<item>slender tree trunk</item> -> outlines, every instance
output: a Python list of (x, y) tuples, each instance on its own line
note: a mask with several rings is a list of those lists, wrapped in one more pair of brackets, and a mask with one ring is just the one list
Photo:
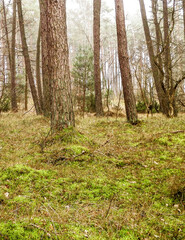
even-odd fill
[(5, 6), (5, 2), (6, 1), (2, 0), (3, 8), (4, 22), (4, 26), (6, 38), (6, 41), (8, 53), (8, 57), (10, 69), (11, 69), (11, 55), (10, 44), (8, 30), (7, 19)]
[(16, 112), (18, 109), (17, 105), (16, 88), (16, 69), (15, 56), (15, 52), (16, 34), (16, 0), (14, 0), (13, 3), (13, 10), (12, 33), (12, 37), (11, 54), (11, 100), (12, 110)]
[(171, 85), (171, 63), (170, 46), (170, 36), (169, 32), (168, 15), (168, 9), (167, 0), (163, 0), (163, 20), (164, 38), (164, 58), (165, 76), (165, 83), (166, 89), (170, 89)]
[[(169, 105), (168, 116), (170, 117), (177, 116), (177, 112), (176, 105), (175, 96), (173, 79), (172, 74), (172, 63), (170, 49), (170, 36), (168, 18), (168, 7), (167, 0), (163, 0), (163, 20), (164, 38), (164, 59), (165, 77), (165, 86), (167, 90), (167, 96), (169, 100)], [(175, 9), (172, 10), (175, 11)]]
[(85, 115), (85, 111), (86, 97), (86, 85), (84, 85), (83, 88), (83, 118)]
[(41, 108), (43, 111), (43, 97), (42, 90), (41, 79), (40, 64), (40, 23), (39, 26), (38, 35), (37, 42), (37, 46), (36, 61), (36, 77), (37, 83), (38, 95)]
[(31, 63), (28, 49), (25, 32), (23, 16), (22, 9), (22, 4), (21, 0), (17, 0), (18, 13), (19, 19), (19, 24), (21, 36), (22, 46), (24, 58), (25, 62), (26, 72), (29, 82), (31, 91), (34, 104), (36, 111), (37, 114), (41, 114), (42, 113), (38, 98), (36, 89), (34, 81), (34, 79), (31, 67)]
[(138, 121), (137, 113), (136, 109), (136, 105), (133, 88), (132, 81), (131, 73), (129, 63), (128, 51), (127, 46), (127, 38), (126, 33), (125, 20), (123, 2), (122, 0), (115, 0), (116, 18), (117, 29), (118, 49), (119, 62), (120, 66), (122, 81), (123, 89), (125, 104), (127, 119), (131, 124), (136, 124)]
[(48, 71), (49, 71), (48, 65), (49, 63), (49, 48), (47, 39), (48, 29), (48, 19), (47, 14), (48, 4), (48, 0), (39, 0), (40, 4), (40, 14), (41, 34), (41, 45), (42, 65), (42, 72), (43, 92), (43, 103), (44, 115), (47, 117), (51, 116), (52, 95), (51, 88), (51, 81), (50, 76)]
[(156, 64), (157, 62), (155, 59), (155, 58), (152, 41), (148, 24), (147, 16), (146, 15), (146, 11), (144, 3), (144, 0), (139, 0), (140, 4), (141, 13), (143, 24), (145, 34), (146, 42), (148, 50), (151, 66), (154, 80), (158, 98), (160, 104), (161, 110), (164, 114), (168, 116), (168, 101), (166, 97), (166, 92), (165, 87), (163, 83), (163, 79), (164, 77), (162, 71), (159, 70)]
[[(2, 97), (3, 99), (5, 89), (6, 81), (5, 66), (5, 52), (4, 48), (2, 54), (1, 69), (2, 78), (1, 81), (1, 88), (0, 103), (1, 103)], [(1, 112), (1, 105), (0, 106), (0, 114)]]
[(184, 29), (184, 42), (185, 40), (185, 0), (182, 0), (183, 8), (183, 15)]
[[(160, 65), (163, 70), (163, 68), (162, 55), (160, 51), (160, 49), (162, 45), (162, 35), (160, 25), (158, 21), (157, 13), (158, 9), (158, 0), (152, 0), (152, 10), (154, 21), (156, 36), (156, 41), (157, 53), (157, 57), (156, 61), (158, 61), (159, 67)], [(163, 81), (164, 77), (162, 73), (161, 76), (161, 81)]]
[(101, 4), (101, 0), (94, 0), (94, 20), (93, 27), (94, 45), (94, 70), (95, 88), (95, 96), (96, 112), (96, 116), (103, 116), (102, 96), (101, 91), (101, 84), (100, 65), (100, 20)]
[(25, 75), (25, 111), (29, 110), (28, 109), (28, 78), (26, 73)]
[(183, 57), (182, 66), (184, 70), (182, 71), (182, 75), (185, 75), (185, 0), (182, 0), (183, 10), (183, 16), (184, 30), (184, 42), (183, 47), (184, 45), (184, 50)]
[(47, 38), (48, 54), (49, 58), (48, 65), (48, 71), (52, 86), (52, 103), (51, 122), (51, 128), (59, 130), (69, 126), (74, 126), (75, 124), (71, 92), (71, 82), (69, 64), (69, 55), (67, 39), (66, 11), (66, 0), (55, 1), (51, 0), (46, 0), (47, 4), (46, 13), (48, 27)]

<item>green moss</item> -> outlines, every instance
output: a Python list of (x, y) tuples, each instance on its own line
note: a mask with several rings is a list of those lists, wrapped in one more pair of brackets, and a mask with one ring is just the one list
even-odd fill
[(45, 240), (50, 239), (44, 232), (39, 230), (39, 229), (29, 226), (29, 224), (22, 223), (16, 222), (18, 223), (14, 223), (10, 221), (6, 223), (1, 222), (0, 225), (0, 235), (1, 239), (16, 240), (32, 240), (43, 239)]
[[(0, 159), (0, 212), (1, 216), (0, 227), (0, 239), (45, 239), (49, 238), (48, 232), (52, 239), (58, 238), (62, 240), (73, 239), (90, 239), (94, 240), (139, 239), (185, 239), (185, 233), (183, 224), (184, 210), (184, 175), (183, 171), (184, 147), (184, 134), (179, 132), (170, 134), (177, 129), (184, 130), (184, 121), (182, 117), (174, 119), (165, 119), (161, 115), (146, 119), (137, 126), (133, 126), (120, 119), (116, 121), (112, 118), (102, 118), (88, 117), (78, 120), (77, 128), (70, 128), (47, 137), (44, 143), (44, 151), (40, 152), (40, 144), (46, 136), (49, 130), (49, 122), (45, 118), (32, 116), (23, 117), (12, 114), (1, 116), (0, 131)], [(53, 160), (57, 160), (55, 165)]]

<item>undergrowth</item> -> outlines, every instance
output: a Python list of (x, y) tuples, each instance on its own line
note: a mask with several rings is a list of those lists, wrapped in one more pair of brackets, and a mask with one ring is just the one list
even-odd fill
[(185, 239), (184, 215), (185, 211), (185, 184), (184, 171), (185, 149), (185, 125), (184, 114), (175, 119), (167, 119), (159, 115), (147, 119), (144, 117), (140, 124), (133, 126), (127, 123), (125, 119), (103, 118), (87, 117), (83, 119), (78, 119), (76, 128), (70, 128), (54, 134), (50, 134), (49, 122), (44, 117), (28, 116), (22, 116), (18, 114), (3, 114), (0, 118), (0, 239), (14, 240), (33, 239), (82, 239), (103, 240), (110, 239), (137, 240), (142, 239), (181, 240)]

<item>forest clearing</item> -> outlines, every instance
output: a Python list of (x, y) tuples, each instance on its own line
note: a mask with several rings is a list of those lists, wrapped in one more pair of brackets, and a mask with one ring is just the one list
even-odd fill
[(104, 118), (97, 118), (93, 116), (76, 119), (77, 125), (75, 129), (70, 128), (56, 134), (51, 134), (49, 121), (43, 117), (30, 114), (25, 115), (8, 113), (1, 116), (0, 121), (0, 211), (1, 218), (0, 225), (0, 239), (22, 240), (29, 239), (106, 239), (162, 239), (174, 239), (183, 240), (185, 236), (184, 214), (185, 192), (184, 166), (185, 152), (185, 122), (184, 113), (175, 119), (167, 119), (160, 114), (147, 118), (143, 114), (141, 123), (135, 126), (127, 123), (126, 119)]
[(0, 0), (0, 240), (80, 240), (84, 239), (101, 240), (185, 240), (185, 0)]

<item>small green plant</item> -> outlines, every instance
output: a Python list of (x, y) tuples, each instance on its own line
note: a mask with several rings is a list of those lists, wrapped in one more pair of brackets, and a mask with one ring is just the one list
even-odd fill
[(95, 110), (95, 106), (94, 87), (94, 76), (93, 57), (93, 53), (91, 49), (85, 48), (80, 47), (75, 58), (73, 65), (72, 75), (74, 80), (75, 85), (78, 90), (75, 94), (78, 107), (79, 108), (84, 112), (86, 111), (91, 112)]
[(137, 112), (140, 113), (145, 113), (147, 108), (146, 107), (145, 103), (141, 101), (138, 101), (136, 105)]
[(10, 109), (10, 97), (9, 99), (8, 95), (4, 95), (1, 100), (0, 103), (0, 111), (4, 112), (8, 112)]

